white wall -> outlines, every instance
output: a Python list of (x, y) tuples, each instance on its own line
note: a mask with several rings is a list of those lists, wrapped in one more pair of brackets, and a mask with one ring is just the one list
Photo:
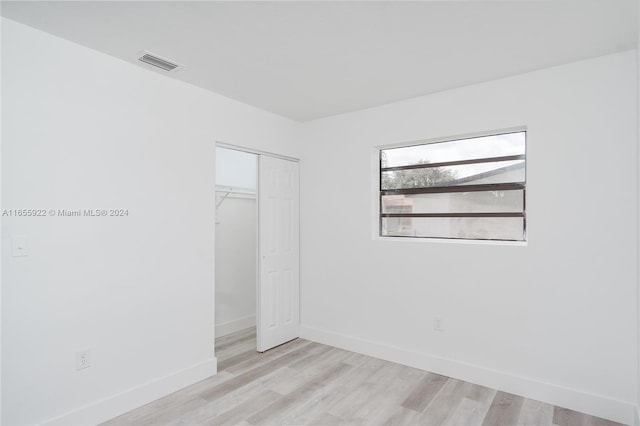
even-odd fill
[[(637, 369), (638, 367), (637, 385), (637, 395), (635, 415), (635, 425), (640, 426), (640, 273), (638, 278), (636, 314), (637, 316), (637, 328), (638, 362)], [(639, 185), (638, 190), (640, 191), (640, 31), (638, 32), (638, 45), (636, 50), (637, 78), (637, 105), (638, 109), (637, 122), (637, 137), (638, 173)], [(638, 241), (639, 253), (638, 251), (637, 266), (639, 272), (640, 270), (640, 227), (639, 225)], [(638, 26), (640, 29), (640, 0), (638, 2), (639, 7), (638, 8), (639, 13), (638, 18)], [(640, 224), (640, 210), (638, 213), (638, 220)], [(640, 202), (640, 192), (638, 195)]]
[[(302, 212), (302, 274), (301, 305), (303, 337), (365, 352), (613, 419), (630, 422), (637, 395), (636, 295), (637, 227), (636, 52), (628, 52), (453, 90), (368, 110), (323, 119), (303, 125), (305, 144), (301, 174)], [(372, 211), (375, 205), (373, 146), (509, 128), (527, 125), (527, 209), (529, 242), (527, 246), (374, 239)], [(433, 316), (444, 317), (445, 332), (433, 332)]]
[[(636, 315), (637, 313), (637, 327), (638, 363), (637, 390), (637, 394), (635, 418), (635, 422), (636, 426), (640, 426), (640, 273), (638, 277)], [(637, 122), (638, 126), (637, 131), (637, 143), (638, 165), (639, 192), (640, 190), (640, 30), (638, 36), (638, 44), (636, 52), (637, 68), (637, 89), (638, 87), (637, 100), (638, 111)], [(640, 251), (638, 252), (637, 265), (638, 271), (640, 271)], [(639, 11), (638, 22), (638, 26), (640, 29), (640, 7), (637, 7)], [(640, 248), (640, 228), (639, 226), (638, 243), (638, 247)], [(638, 220), (640, 224), (640, 210), (638, 213)], [(639, 0), (638, 5), (640, 6), (640, 0)], [(640, 199), (640, 192), (638, 196)]]
[(256, 224), (257, 210), (255, 198), (238, 198), (230, 194), (219, 206), (216, 212), (216, 271), (215, 275), (216, 287), (216, 338), (221, 336), (256, 325), (256, 259), (257, 228)]
[[(215, 373), (214, 342), (214, 140), (297, 157), (293, 122), (151, 72), (5, 19), (2, 23), (2, 204), (5, 209), (128, 209), (129, 217), (70, 217), (2, 218), (2, 344), (3, 423), (11, 426), (41, 423), (60, 416), (54, 424), (93, 424)], [(30, 244), (28, 257), (10, 257), (10, 238), (26, 236)], [(87, 370), (75, 371), (75, 351), (90, 347), (93, 365)]]
[(216, 184), (230, 187), (241, 188), (246, 188), (255, 190), (257, 185), (257, 155), (232, 149), (216, 147)]
[[(3, 414), (2, 409), (2, 401), (3, 397), (2, 390), (2, 320), (3, 315), (2, 310), (2, 278), (3, 274), (2, 269), (2, 261), (0, 261), (0, 426), (2, 423)], [(1, 163), (2, 153), (1, 155), (2, 147), (2, 120), (0, 119), (0, 189), (2, 186), (2, 168)], [(2, 56), (0, 52), (0, 118), (2, 117), (2, 77), (1, 79), (2, 71)], [(2, 34), (3, 20), (0, 18), (0, 37)], [(0, 244), (0, 259), (2, 259), (3, 253), (1, 241)], [(0, 194), (0, 212), (3, 206)], [(1, 37), (0, 39), (0, 45), (1, 43)], [(0, 233), (1, 235), (1, 228)]]

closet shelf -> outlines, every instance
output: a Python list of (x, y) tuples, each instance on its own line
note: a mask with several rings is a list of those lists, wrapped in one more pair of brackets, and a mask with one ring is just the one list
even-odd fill
[[(252, 189), (248, 188), (241, 188), (222, 186), (216, 186), (216, 194), (223, 193), (220, 199), (216, 203), (216, 211), (228, 196), (232, 194), (241, 196), (244, 198), (256, 198), (256, 191)], [(219, 198), (217, 194), (216, 199)]]

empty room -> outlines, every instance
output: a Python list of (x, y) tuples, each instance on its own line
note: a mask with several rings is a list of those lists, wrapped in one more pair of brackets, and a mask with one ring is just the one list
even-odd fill
[(0, 1), (1, 235), (0, 421), (3, 426), (244, 425), (354, 425), (555, 426), (640, 425), (640, 257), (639, 47), (640, 0), (253, 1)]

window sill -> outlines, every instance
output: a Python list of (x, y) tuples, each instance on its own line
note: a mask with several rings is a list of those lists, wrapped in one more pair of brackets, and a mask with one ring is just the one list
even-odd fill
[(386, 237), (375, 235), (372, 239), (375, 241), (398, 242), (423, 243), (456, 244), (484, 245), (503, 246), (511, 246), (524, 247), (528, 246), (528, 241), (511, 241), (489, 240), (458, 239), (437, 238), (415, 237)]

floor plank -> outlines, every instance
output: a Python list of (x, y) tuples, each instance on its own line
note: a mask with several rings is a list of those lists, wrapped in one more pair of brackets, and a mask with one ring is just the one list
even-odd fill
[(223, 372), (231, 367), (243, 362), (253, 359), (257, 357), (257, 353), (255, 347), (247, 349), (243, 352), (238, 353), (233, 356), (222, 359), (218, 358), (218, 372)]
[(225, 370), (233, 374), (240, 374), (270, 361), (278, 358), (283, 355), (296, 350), (312, 342), (310, 342), (303, 339), (296, 339), (296, 340), (270, 350), (264, 353), (254, 352), (254, 356), (241, 362), (229, 367)]
[(326, 386), (333, 380), (339, 377), (353, 367), (347, 364), (341, 363), (328, 369), (321, 375), (308, 382), (254, 414), (246, 419), (250, 424), (257, 425), (262, 425), (277, 424), (277, 418), (292, 407), (296, 403), (310, 399), (322, 386)]
[(517, 425), (520, 426), (551, 426), (553, 421), (554, 406), (549, 404), (529, 399), (525, 399), (523, 403)]
[(460, 402), (455, 410), (445, 423), (447, 425), (480, 425), (486, 416), (496, 393), (496, 390), (481, 386), (472, 384), (465, 396)]
[(242, 403), (214, 418), (209, 422), (205, 423), (208, 425), (232, 425), (240, 422), (262, 409), (263, 407), (272, 404), (283, 396), (271, 390), (266, 390), (257, 395), (256, 397)]
[(405, 408), (420, 412), (423, 411), (446, 382), (447, 378), (440, 375), (430, 373), (425, 377), (421, 381), (414, 390), (401, 405)]
[(204, 399), (209, 400), (213, 400), (250, 383), (272, 372), (304, 357), (307, 353), (304, 346), (294, 351), (281, 356), (266, 363), (258, 366), (227, 381), (213, 388), (203, 392), (199, 395)]
[(554, 407), (553, 416), (553, 426), (608, 426), (617, 425), (617, 423), (607, 420), (561, 407)]
[(483, 425), (492, 426), (511, 426), (517, 424), (524, 398), (511, 394), (503, 392), (497, 392), (489, 410), (484, 420)]
[(451, 417), (466, 394), (471, 388), (472, 384), (459, 380), (449, 378), (422, 413), (419, 419), (421, 425), (428, 425), (441, 426)]
[(386, 420), (381, 423), (382, 425), (387, 426), (394, 426), (415, 425), (419, 424), (418, 419), (419, 412), (400, 406), (395, 409)]

